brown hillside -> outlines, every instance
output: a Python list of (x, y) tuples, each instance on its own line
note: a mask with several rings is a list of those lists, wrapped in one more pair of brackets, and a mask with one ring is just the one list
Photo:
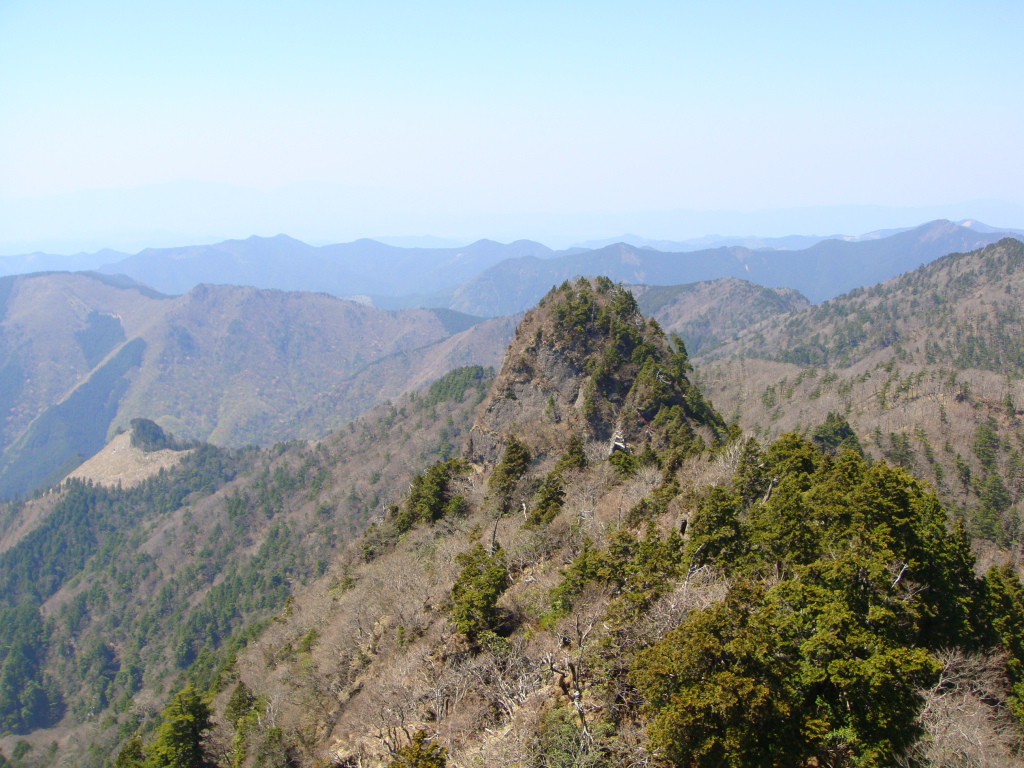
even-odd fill
[(147, 452), (131, 444), (131, 432), (125, 432), (115, 436), (100, 452), (87, 460), (67, 476), (73, 479), (80, 479), (103, 485), (130, 488), (137, 485), (149, 477), (172, 468), (188, 455), (188, 451), (163, 450)]
[[(1007, 542), (1016, 538), (1024, 481), (1024, 304), (1024, 243), (1006, 240), (969, 254), (953, 254), (880, 285), (857, 290), (810, 309), (764, 321), (739, 334), (737, 339), (708, 352), (700, 364), (701, 384), (726, 416), (737, 418), (743, 429), (768, 439), (788, 430), (807, 430), (822, 422), (830, 411), (846, 415), (873, 456), (906, 466), (933, 484), (946, 503), (975, 519), (979, 513), (987, 519), (976, 526), (977, 534)], [(991, 431), (996, 435), (988, 451), (980, 444)]]
[(793, 289), (772, 289), (732, 277), (675, 286), (631, 286), (641, 310), (646, 316), (655, 318), (667, 332), (674, 332), (684, 337), (690, 355), (704, 354), (750, 327), (767, 319), (778, 317), (809, 308), (812, 304), (802, 295)]
[[(499, 319), (452, 334), (437, 313), (424, 309), (387, 311), (322, 294), (260, 290), (229, 286), (201, 286), (180, 297), (168, 297), (89, 274), (54, 273), (13, 278), (0, 312), (0, 447), (0, 467), (12, 468), (14, 485), (24, 494), (33, 487), (26, 477), (41, 481), (79, 456), (94, 453), (117, 428), (126, 428), (133, 417), (150, 418), (182, 438), (210, 441), (223, 445), (267, 444), (276, 440), (321, 437), (383, 401), (414, 390), (460, 365), (497, 365), (512, 330), (512, 321)], [(132, 362), (104, 379), (109, 390), (77, 399), (73, 396), (127, 346), (135, 348), (141, 363)], [(51, 448), (44, 435), (54, 433), (74, 435), (67, 445)], [(33, 471), (31, 452), (51, 451), (45, 468)], [(73, 404), (55, 417), (57, 405), (70, 399)], [(94, 423), (96, 412), (103, 412), (103, 423)], [(30, 429), (42, 417), (37, 435)]]

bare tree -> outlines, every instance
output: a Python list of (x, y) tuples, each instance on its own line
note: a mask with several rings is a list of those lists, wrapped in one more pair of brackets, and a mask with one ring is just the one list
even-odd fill
[(1006, 703), (1007, 688), (1004, 660), (1001, 656), (968, 655), (958, 650), (949, 650), (938, 655), (943, 667), (938, 681), (930, 689), (919, 691), (924, 703), (917, 718), (925, 733), (900, 761), (903, 766), (925, 765), (934, 768), (1009, 768), (1022, 766), (1022, 735)]

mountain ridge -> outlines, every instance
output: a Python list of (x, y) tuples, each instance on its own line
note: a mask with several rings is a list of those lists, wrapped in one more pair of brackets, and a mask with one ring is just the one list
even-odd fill
[[(131, 282), (102, 275), (55, 273), (0, 279), (0, 287), (7, 286), (0, 317), (0, 469), (4, 494), (23, 493), (103, 446), (110, 431), (137, 417), (151, 418), (185, 439), (211, 440), (233, 446), (285, 438), (321, 436), (378, 403), (425, 384), (462, 364), (496, 365), (510, 329), (510, 320), (485, 321), (445, 310), (382, 310), (323, 294), (202, 285), (179, 297), (163, 296)], [(76, 395), (127, 344), (136, 352), (129, 365), (120, 367), (102, 391)], [(46, 471), (24, 469), (46, 457)], [(39, 441), (53, 432), (49, 450)], [(24, 439), (37, 446), (30, 457)], [(95, 424), (92, 414), (107, 414)]]
[[(673, 254), (618, 243), (581, 254), (565, 255), (543, 260), (524, 258), (508, 260), (493, 266), (451, 292), (448, 307), (480, 315), (509, 314), (537, 301), (551, 285), (581, 275), (605, 275), (628, 284), (673, 285), (727, 277), (738, 277), (770, 287), (796, 289), (816, 303), (854, 288), (888, 279), (948, 253), (971, 250), (1002, 239), (1002, 234), (978, 232), (942, 219), (884, 238), (858, 241), (826, 240), (799, 251), (769, 251), (730, 246)], [(500, 296), (498, 286), (515, 286), (507, 296)]]

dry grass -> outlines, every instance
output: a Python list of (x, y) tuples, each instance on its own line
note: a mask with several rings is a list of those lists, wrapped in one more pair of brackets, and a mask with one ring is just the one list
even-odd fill
[(131, 434), (126, 432), (115, 436), (99, 453), (87, 460), (67, 476), (72, 479), (79, 479), (111, 487), (133, 488), (150, 477), (172, 468), (188, 455), (190, 451), (159, 450), (147, 453), (131, 445)]

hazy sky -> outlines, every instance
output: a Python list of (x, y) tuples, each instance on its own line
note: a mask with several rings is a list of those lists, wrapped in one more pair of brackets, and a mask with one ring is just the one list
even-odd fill
[(0, 199), (10, 200), (190, 180), (271, 190), (313, 182), (343, 187), (422, 212), (429, 228), (431, 215), (709, 210), (745, 210), (828, 205), (926, 206), (989, 198), (1024, 206), (1024, 2), (689, 3), (683, 2), (290, 2), (0, 0)]

